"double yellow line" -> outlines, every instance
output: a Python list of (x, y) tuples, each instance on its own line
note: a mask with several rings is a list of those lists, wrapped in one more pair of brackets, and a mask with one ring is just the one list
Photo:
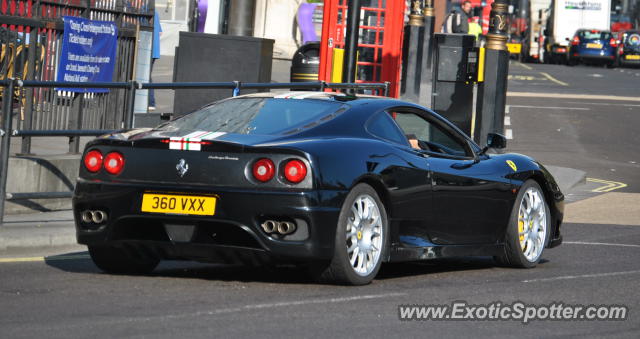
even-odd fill
[(609, 181), (600, 179), (590, 178), (585, 179), (589, 182), (593, 182), (598, 184), (602, 184), (604, 185), (592, 190), (592, 192), (597, 192), (601, 193), (608, 192), (626, 187), (627, 187), (627, 184), (621, 182)]

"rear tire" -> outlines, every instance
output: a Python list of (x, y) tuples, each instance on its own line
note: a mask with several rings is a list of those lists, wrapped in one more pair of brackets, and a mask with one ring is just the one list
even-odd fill
[(315, 277), (322, 281), (352, 285), (362, 285), (369, 284), (377, 274), (388, 249), (388, 219), (384, 205), (373, 188), (365, 183), (357, 184), (349, 193), (342, 206), (337, 225), (334, 247), (334, 255), (330, 263), (319, 266), (314, 264)]
[(494, 258), (499, 265), (523, 268), (532, 268), (536, 266), (540, 259), (545, 247), (548, 245), (551, 228), (551, 221), (550, 210), (544, 196), (544, 194), (538, 183), (533, 180), (528, 180), (521, 187), (515, 202), (507, 229), (504, 242), (504, 254)]
[(159, 262), (159, 259), (146, 256), (136, 252), (130, 252), (120, 248), (109, 246), (88, 246), (90, 256), (97, 267), (103, 271), (108, 273), (121, 274), (147, 274), (153, 271), (157, 266)]

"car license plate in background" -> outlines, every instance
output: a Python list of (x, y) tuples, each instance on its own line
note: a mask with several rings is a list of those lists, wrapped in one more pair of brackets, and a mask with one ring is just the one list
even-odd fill
[(640, 55), (627, 55), (626, 54), (625, 59), (630, 60), (640, 60)]
[(507, 45), (508, 49), (511, 54), (517, 54), (521, 52), (521, 44), (519, 43), (507, 43)]
[(161, 213), (183, 214), (194, 215), (214, 215), (216, 204), (216, 197), (180, 195), (152, 194), (145, 193), (143, 196), (141, 210), (142, 212)]
[(586, 47), (588, 48), (597, 49), (601, 49), (602, 47), (602, 45), (601, 44), (593, 43), (587, 43)]

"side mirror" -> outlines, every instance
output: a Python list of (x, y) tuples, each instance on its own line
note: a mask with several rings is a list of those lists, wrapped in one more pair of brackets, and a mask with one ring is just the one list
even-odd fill
[(487, 147), (490, 148), (498, 149), (502, 149), (506, 148), (507, 142), (507, 141), (506, 137), (500, 134), (496, 133), (488, 133), (487, 138)]
[[(506, 137), (500, 134), (496, 133), (488, 133), (487, 138), (487, 146), (483, 147), (479, 155), (482, 155), (486, 153), (489, 148), (498, 149), (502, 149), (506, 148), (507, 141)], [(477, 162), (480, 159), (476, 159)]]

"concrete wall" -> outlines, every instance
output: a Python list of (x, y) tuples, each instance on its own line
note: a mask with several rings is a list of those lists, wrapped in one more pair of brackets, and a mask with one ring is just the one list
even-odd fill
[[(46, 192), (69, 192), (73, 191), (78, 174), (80, 162), (80, 155), (48, 155), (44, 156), (22, 157), (10, 157), (7, 184), (7, 192), (11, 193)], [(39, 199), (33, 200), (7, 201), (5, 205), (5, 214), (31, 213), (35, 211), (43, 211), (65, 209), (71, 209), (71, 199)]]

